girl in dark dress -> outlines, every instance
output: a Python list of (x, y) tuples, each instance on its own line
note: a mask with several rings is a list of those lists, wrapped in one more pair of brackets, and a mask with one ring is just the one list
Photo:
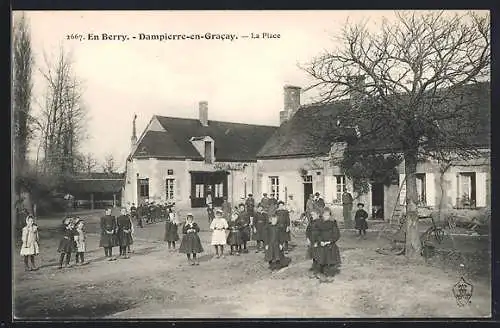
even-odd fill
[(362, 203), (358, 203), (358, 206), (357, 204), (358, 209), (355, 214), (355, 229), (357, 229), (359, 233), (359, 237), (364, 236), (366, 236), (366, 231), (368, 228), (367, 222), (368, 214), (364, 209), (364, 204)]
[(227, 239), (227, 243), (230, 247), (230, 256), (235, 254), (239, 256), (241, 251), (241, 246), (243, 243), (242, 233), (242, 229), (240, 221), (238, 212), (234, 212), (232, 215), (231, 220), (228, 224), (229, 228), (229, 234)]
[(267, 224), (265, 234), (265, 260), (269, 263), (269, 267), (272, 271), (280, 269), (288, 265), (290, 261), (284, 256), (283, 245), (284, 241), (280, 226), (278, 224), (278, 219), (276, 215), (272, 215), (270, 218), (270, 222)]
[(319, 234), (320, 230), (319, 229), (319, 225), (321, 221), (319, 214), (316, 210), (312, 209), (310, 213), (311, 219), (310, 219), (306, 229), (306, 233), (307, 243), (308, 247), (306, 257), (308, 259), (312, 259), (312, 267), (308, 270), (314, 272), (315, 274), (319, 273), (320, 269), (318, 262), (318, 250)]
[[(184, 224), (182, 230), (183, 236), (179, 250), (179, 252), (187, 255), (188, 262), (192, 265), (199, 265), (199, 261), (196, 257), (197, 253), (201, 253), (204, 251), (198, 234), (200, 230), (199, 226), (194, 222), (194, 218), (192, 214), (188, 213)], [(193, 259), (191, 262), (191, 256), (192, 255)]]
[(260, 252), (264, 247), (264, 235), (266, 227), (269, 221), (269, 219), (267, 215), (268, 214), (264, 212), (263, 206), (259, 204), (257, 211), (253, 220), (253, 240), (255, 240), (257, 244), (257, 248), (256, 253)]
[(279, 200), (278, 204), (278, 208), (275, 212), (278, 219), (278, 224), (280, 228), (281, 234), (281, 239), (283, 240), (284, 250), (285, 253), (288, 253), (288, 244), (291, 239), (290, 232), (290, 217), (289, 213), (287, 209), (285, 209), (284, 202)]
[(63, 220), (63, 235), (60, 241), (59, 246), (57, 251), (60, 253), (59, 269), (62, 269), (64, 260), (65, 260), (65, 267), (68, 267), (70, 265), (71, 255), (72, 252), (76, 251), (76, 243), (74, 239), (75, 233), (74, 225), (74, 221), (72, 217), (68, 217)]
[(164, 240), (167, 242), (169, 251), (170, 250), (175, 250), (175, 244), (179, 239), (178, 230), (178, 226), (176, 217), (175, 213), (172, 208), (173, 207), (171, 207), (167, 209), (166, 223), (165, 228), (165, 236)]
[(333, 219), (330, 208), (325, 207), (323, 214), (323, 219), (320, 224), (319, 249), (319, 255), (318, 262), (321, 268), (321, 272), (326, 276), (330, 276), (331, 277), (337, 274), (340, 270), (341, 259), (339, 249), (336, 243), (340, 237), (340, 232), (336, 220)]

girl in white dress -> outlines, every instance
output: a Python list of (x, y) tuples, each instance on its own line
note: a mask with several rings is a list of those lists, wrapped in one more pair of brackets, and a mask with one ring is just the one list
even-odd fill
[[(212, 221), (210, 225), (210, 230), (212, 230), (212, 238), (211, 243), (215, 248), (216, 254), (216, 258), (224, 257), (223, 253), (224, 249), (224, 245), (226, 244), (226, 231), (228, 228), (228, 224), (226, 220), (223, 216), (223, 211), (220, 209), (215, 209), (215, 217)], [(220, 248), (220, 253), (218, 252)]]
[[(39, 239), (38, 228), (36, 224), (34, 224), (34, 219), (32, 215), (28, 215), (26, 219), (26, 226), (22, 230), (22, 247), (20, 253), (21, 256), (24, 256), (25, 271), (33, 271), (37, 270), (35, 263), (35, 255), (39, 255), (39, 244), (38, 246)], [(29, 260), (31, 263), (31, 268), (29, 265)]]

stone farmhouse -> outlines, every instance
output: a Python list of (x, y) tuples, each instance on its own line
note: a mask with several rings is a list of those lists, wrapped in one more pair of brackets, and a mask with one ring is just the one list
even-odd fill
[[(327, 204), (333, 208), (341, 219), (341, 196), (344, 186), (352, 191), (352, 182), (332, 160), (342, 155), (345, 133), (341, 126), (332, 123), (340, 112), (353, 106), (352, 98), (328, 104), (302, 106), (300, 101), (301, 87), (284, 86), (284, 109), (279, 112), (280, 127), (239, 124), (208, 120), (208, 107), (206, 102), (200, 102), (199, 120), (154, 116), (137, 142), (134, 132), (132, 149), (127, 163), (123, 197), (124, 204), (141, 201), (146, 198), (162, 200), (171, 199), (185, 207), (201, 207), (205, 205), (203, 200), (209, 187), (213, 190), (217, 206), (222, 200), (225, 195), (234, 204), (252, 192), (258, 201), (264, 192), (286, 201), (291, 194), (302, 209), (310, 194), (319, 192)], [(474, 207), (489, 207), (491, 190), (490, 141), (490, 83), (471, 85), (469, 94), (478, 98), (480, 129), (471, 135), (473, 142), (485, 156), (474, 160), (457, 162), (445, 172), (442, 179), (436, 163), (430, 160), (417, 164), (417, 187), (421, 206), (432, 209), (438, 205), (442, 194), (445, 207), (451, 208)], [(404, 176), (404, 162), (398, 166), (399, 179), (388, 186), (378, 183), (372, 183), (368, 194), (356, 195), (357, 201), (364, 202), (368, 212), (381, 207), (387, 219), (397, 206), (403, 204), (405, 196)], [(385, 144), (364, 145), (383, 153)]]

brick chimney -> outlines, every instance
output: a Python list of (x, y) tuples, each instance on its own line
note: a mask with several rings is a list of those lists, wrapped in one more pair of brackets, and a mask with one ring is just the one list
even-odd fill
[(286, 121), (292, 118), (300, 106), (300, 96), (301, 88), (296, 86), (288, 85), (284, 85), (284, 110), (280, 112), (280, 125)]
[(365, 87), (365, 76), (363, 75), (355, 75), (350, 77), (349, 78), (348, 80), (352, 87), (353, 87), (350, 91), (350, 103), (352, 108), (356, 108), (359, 107), (361, 100), (362, 102), (363, 95), (362, 91)]
[(204, 126), (208, 126), (208, 102), (206, 101), (200, 101), (199, 104), (199, 120), (203, 127)]

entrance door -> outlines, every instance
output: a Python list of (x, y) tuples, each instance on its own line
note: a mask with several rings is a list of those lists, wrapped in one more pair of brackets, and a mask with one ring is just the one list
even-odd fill
[(313, 184), (308, 182), (304, 182), (306, 183), (303, 183), (304, 187), (304, 212), (306, 209), (307, 202), (311, 194), (312, 196), (313, 192)]
[(375, 219), (383, 219), (384, 217), (384, 212), (383, 214), (384, 206), (384, 185), (381, 183), (373, 183), (371, 184), (372, 198), (372, 217)]
[(210, 190), (212, 196), (213, 206), (219, 206), (223, 203), (223, 196), (227, 196), (227, 172), (191, 172), (191, 207), (196, 208), (205, 207), (207, 194)]

